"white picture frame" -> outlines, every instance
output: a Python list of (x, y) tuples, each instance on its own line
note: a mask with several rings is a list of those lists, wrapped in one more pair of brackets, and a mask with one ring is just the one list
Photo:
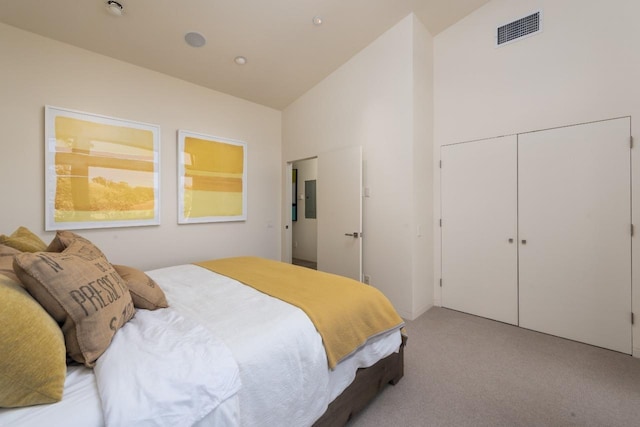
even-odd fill
[(160, 225), (160, 155), (159, 150), (160, 126), (46, 105), (45, 110), (45, 230), (82, 229)]
[(178, 224), (238, 221), (247, 221), (247, 146), (246, 142), (184, 130), (178, 130)]

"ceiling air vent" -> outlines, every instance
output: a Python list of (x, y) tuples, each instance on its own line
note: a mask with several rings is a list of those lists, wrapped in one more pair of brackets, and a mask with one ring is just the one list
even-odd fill
[(499, 46), (518, 40), (527, 36), (533, 35), (541, 31), (541, 12), (539, 11), (509, 23), (501, 26), (497, 28), (497, 32), (496, 45)]

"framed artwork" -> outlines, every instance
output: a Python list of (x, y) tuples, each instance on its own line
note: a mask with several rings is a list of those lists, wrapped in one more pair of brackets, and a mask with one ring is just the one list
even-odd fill
[(225, 138), (204, 135), (188, 131), (178, 130), (178, 222), (181, 224), (246, 220), (247, 204), (247, 148), (246, 143)]
[(159, 126), (49, 106), (45, 106), (45, 230), (100, 228), (155, 225), (160, 224), (159, 211), (159, 145), (160, 131)]

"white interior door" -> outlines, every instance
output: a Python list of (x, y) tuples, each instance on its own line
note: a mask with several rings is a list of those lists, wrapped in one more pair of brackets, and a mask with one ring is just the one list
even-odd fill
[(337, 274), (355, 279), (360, 281), (362, 272), (362, 158), (361, 146), (319, 154), (317, 162), (318, 173), (317, 186), (317, 198), (318, 270)]
[(289, 161), (285, 166), (285, 171), (286, 183), (284, 191), (284, 198), (286, 201), (285, 208), (288, 213), (284, 222), (283, 241), (282, 261), (289, 263), (292, 263), (292, 245), (291, 245), (293, 233), (292, 214), (291, 207), (293, 198), (298, 196), (293, 192), (292, 183), (293, 164)]
[(630, 118), (624, 118), (519, 135), (519, 262), (520, 326), (631, 354), (631, 286), (630, 129)]
[(517, 267), (517, 140), (515, 135), (476, 142), (442, 147), (441, 193), (442, 201), (442, 305), (446, 307), (513, 324), (518, 324)]

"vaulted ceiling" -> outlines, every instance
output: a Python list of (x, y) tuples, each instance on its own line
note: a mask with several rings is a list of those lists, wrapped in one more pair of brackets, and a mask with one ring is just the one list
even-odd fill
[[(117, 0), (123, 8), (121, 16), (110, 12), (106, 0), (0, 0), (0, 22), (200, 85), (277, 109), (282, 109), (295, 100), (412, 11), (434, 36), (490, 0), (144, 0)], [(185, 34), (197, 31), (206, 41), (203, 47), (192, 47), (185, 42)], [(246, 64), (238, 65), (233, 60), (240, 55), (246, 58)], [(313, 18), (321, 17), (322, 25), (314, 25)]]

